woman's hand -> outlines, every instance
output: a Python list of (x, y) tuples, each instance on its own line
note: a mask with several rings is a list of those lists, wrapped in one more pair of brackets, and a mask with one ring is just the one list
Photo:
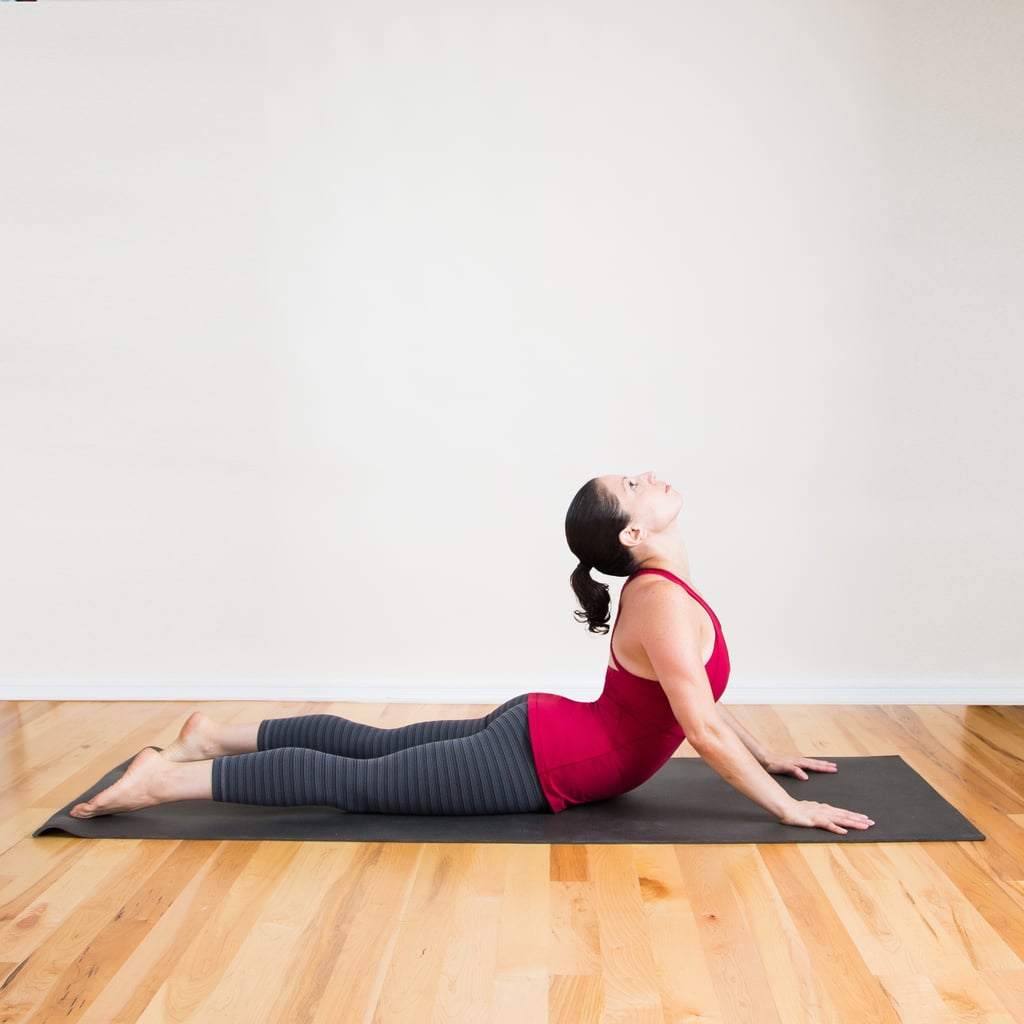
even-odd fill
[(874, 821), (863, 814), (811, 801), (793, 801), (793, 806), (778, 819), (784, 824), (803, 827), (820, 828), (837, 834), (846, 835), (849, 828), (864, 830), (874, 825)]
[(797, 755), (780, 755), (767, 752), (761, 762), (767, 772), (776, 775), (790, 775), (802, 780), (808, 780), (807, 771), (827, 773), (834, 773), (838, 771), (838, 766), (833, 762)]

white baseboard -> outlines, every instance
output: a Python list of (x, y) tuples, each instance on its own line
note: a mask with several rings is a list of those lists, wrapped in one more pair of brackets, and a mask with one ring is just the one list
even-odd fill
[(729, 702), (737, 704), (810, 704), (897, 705), (1024, 705), (1024, 680), (990, 679), (983, 680), (908, 678), (824, 679), (738, 679), (730, 683), (726, 696)]
[[(79, 680), (12, 681), (0, 679), (0, 701), (179, 701), (188, 702), (246, 700), (256, 701), (498, 704), (523, 690), (505, 681), (435, 684), (425, 680), (345, 681), (294, 680), (220, 681), (123, 681), (115, 683)], [(801, 679), (736, 679), (731, 682), (725, 699), (732, 704), (887, 704), (1024, 705), (1024, 680), (1018, 679)], [(593, 700), (600, 694), (600, 683), (564, 679), (533, 680), (530, 689), (559, 693), (578, 700)]]

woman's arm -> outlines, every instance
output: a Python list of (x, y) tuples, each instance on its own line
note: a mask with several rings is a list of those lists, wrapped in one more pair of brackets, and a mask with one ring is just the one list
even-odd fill
[(766, 750), (763, 746), (731, 713), (724, 705), (718, 704), (718, 712), (725, 722), (736, 734), (747, 749), (763, 767), (766, 763), (768, 755)]
[(719, 703), (717, 706), (719, 714), (763, 768), (769, 773), (779, 775), (791, 775), (802, 780), (808, 780), (807, 771), (830, 773), (838, 772), (838, 766), (833, 762), (798, 755), (778, 754), (768, 751), (735, 717), (725, 706)]
[[(725, 781), (786, 824), (821, 828), (844, 835), (849, 827), (864, 829), (874, 824), (867, 816), (828, 805), (794, 799), (768, 773), (723, 716), (714, 701), (700, 651), (700, 621), (696, 606), (680, 588), (649, 587), (634, 595), (631, 611), (639, 621), (641, 643), (668, 698), (674, 714), (694, 749)], [(747, 733), (756, 751), (761, 746)]]

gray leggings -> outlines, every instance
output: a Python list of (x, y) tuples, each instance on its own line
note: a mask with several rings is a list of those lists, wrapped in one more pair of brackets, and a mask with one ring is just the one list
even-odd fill
[(213, 800), (272, 806), (324, 805), (352, 812), (433, 815), (470, 815), (531, 812), (551, 810), (538, 781), (529, 734), (526, 695), (520, 695), (481, 719), (425, 722), (393, 729), (382, 729), (355, 723), (337, 716), (321, 715), (262, 721), (258, 732), (258, 752), (215, 759), (213, 765)]

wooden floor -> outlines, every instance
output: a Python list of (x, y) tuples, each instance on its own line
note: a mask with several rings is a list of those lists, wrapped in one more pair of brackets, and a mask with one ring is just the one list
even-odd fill
[[(794, 1024), (804, 1021), (1011, 1024), (1024, 1018), (1024, 707), (736, 707), (743, 722), (775, 746), (828, 755), (900, 754), (989, 836), (985, 843), (746, 846), (497, 846), (131, 841), (30, 838), (34, 828), (118, 762), (148, 743), (166, 744), (190, 709), (178, 704), (0, 703), (0, 764), (7, 783), (0, 799), (0, 1021), (390, 1022), (411, 1021), (551, 1022), (706, 1021)], [(325, 709), (386, 727), (425, 717), (473, 716), (487, 709), (468, 706), (207, 704), (219, 717), (238, 721)]]

